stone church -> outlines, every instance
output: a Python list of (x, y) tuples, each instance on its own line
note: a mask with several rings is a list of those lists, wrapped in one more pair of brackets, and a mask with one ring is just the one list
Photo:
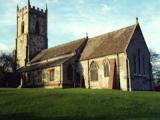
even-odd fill
[(87, 36), (83, 38), (64, 44), (50, 48), (48, 48), (48, 36), (47, 38), (48, 30), (48, 25), (47, 21), (48, 17), (48, 9), (44, 10), (31, 6), (30, 1), (28, 0), (28, 5), (20, 9), (17, 5), (17, 22), (16, 55), (17, 70), (21, 75), (21, 83), (22, 87), (33, 87), (56, 88), (80, 88), (103, 89), (120, 89), (125, 91), (132, 90), (152, 90), (152, 69), (150, 61), (150, 53), (142, 33), (139, 23), (137, 18), (136, 23), (130, 26), (111, 32), (91, 38)]

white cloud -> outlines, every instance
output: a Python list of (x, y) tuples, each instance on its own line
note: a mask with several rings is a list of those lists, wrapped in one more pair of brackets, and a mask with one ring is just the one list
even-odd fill
[(9, 49), (9, 47), (6, 47), (8, 46), (2, 43), (0, 43), (0, 51), (8, 51)]
[(10, 44), (10, 45), (4, 43), (0, 43), (0, 51), (9, 52), (14, 50), (15, 48), (15, 47), (12, 43), (11, 41)]
[(107, 4), (101, 4), (102, 10), (103, 12), (107, 12), (111, 10), (111, 7)]

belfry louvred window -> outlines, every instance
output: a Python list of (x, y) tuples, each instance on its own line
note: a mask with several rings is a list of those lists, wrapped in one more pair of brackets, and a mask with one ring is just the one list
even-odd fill
[(25, 33), (24, 32), (24, 28), (25, 30), (24, 25), (24, 20), (21, 25), (21, 34)]

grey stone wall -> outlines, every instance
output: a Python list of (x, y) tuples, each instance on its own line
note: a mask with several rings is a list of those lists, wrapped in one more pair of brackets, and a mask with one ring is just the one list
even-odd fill
[[(26, 79), (24, 79), (23, 78), (24, 82), (23, 86), (26, 87), (38, 87), (53, 88), (62, 88), (62, 81), (61, 70), (61, 66), (54, 66), (56, 67), (52, 67), (39, 70), (30, 71), (25, 74), (30, 74), (30, 76), (26, 76)], [(54, 70), (54, 78), (53, 76), (54, 80), (52, 82), (50, 79), (50, 71), (53, 70)], [(38, 73), (40, 72), (41, 74)]]
[[(110, 75), (109, 77), (105, 77), (104, 74), (104, 69), (103, 65), (104, 61), (108, 61), (109, 65), (109, 73), (110, 71), (110, 61), (111, 59), (115, 59), (116, 61), (116, 84), (117, 84), (116, 86), (117, 88), (125, 91), (128, 90), (127, 85), (127, 79), (126, 62), (126, 55), (123, 53), (122, 53), (117, 56), (115, 53), (115, 55), (111, 55), (98, 58), (82, 61), (81, 61), (79, 66), (80, 66), (79, 70), (80, 70), (83, 77), (81, 78), (84, 78), (85, 82), (85, 87), (88, 88), (94, 88), (92, 89), (96, 88), (101, 89), (103, 88), (108, 89), (109, 87), (109, 79)], [(98, 81), (91, 81), (90, 72), (90, 66), (93, 61), (98, 65)], [(120, 86), (117, 85), (120, 84)]]
[[(29, 7), (25, 7), (19, 10), (17, 8), (17, 33), (16, 44), (16, 48), (17, 54), (16, 52), (17, 58), (17, 68), (18, 68), (25, 66), (29, 61), (27, 60), (30, 60), (37, 54), (42, 50), (47, 48), (48, 46), (47, 29), (47, 11), (43, 11), (39, 9)], [(35, 30), (36, 30), (36, 25), (37, 21), (39, 24), (39, 33), (37, 34)], [(24, 23), (24, 33), (22, 33), (22, 23)]]
[[(145, 41), (141, 30), (139, 26), (138, 25), (129, 44), (129, 45), (127, 49), (127, 54), (130, 64), (129, 66), (130, 68), (131, 82), (132, 90), (151, 90), (151, 70), (152, 72), (150, 65), (150, 54), (147, 45)], [(139, 63), (140, 61), (140, 65)]]
[[(30, 8), (29, 17), (29, 50), (30, 56), (29, 56), (31, 60), (37, 53), (38, 53), (42, 50), (47, 48), (48, 46), (47, 30), (47, 12), (41, 11), (37, 9), (34, 9)], [(37, 35), (36, 30), (36, 25), (37, 21), (39, 24), (39, 32)]]
[[(27, 8), (23, 8), (22, 10), (17, 11), (17, 33), (16, 37), (17, 35), (16, 42), (16, 48), (17, 54), (16, 52), (17, 58), (17, 68), (22, 67), (25, 65), (26, 57), (27, 48), (27, 44), (28, 34), (27, 35), (28, 31), (28, 10)], [(22, 22), (24, 22), (24, 33), (21, 33), (22, 29)]]

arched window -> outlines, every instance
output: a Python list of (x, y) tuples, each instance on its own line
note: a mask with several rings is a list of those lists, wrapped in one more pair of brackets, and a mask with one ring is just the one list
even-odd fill
[(98, 81), (98, 65), (94, 62), (92, 62), (90, 66), (90, 71), (91, 81)]
[(36, 34), (40, 34), (40, 29), (39, 22), (37, 20), (35, 28), (35, 32)]
[(25, 30), (24, 25), (24, 20), (21, 25), (21, 32), (23, 35), (24, 32), (24, 28)]
[(143, 73), (145, 76), (145, 56), (143, 54), (143, 60), (142, 58), (143, 66)]
[(42, 81), (42, 71), (38, 71), (38, 83), (41, 83)]
[(28, 83), (32, 82), (31, 81), (31, 74), (32, 73), (28, 72)]
[(139, 74), (141, 74), (141, 52), (139, 47), (138, 52), (138, 62)]
[(53, 69), (51, 69), (50, 72), (50, 81), (54, 81), (55, 77), (54, 79), (55, 74), (55, 70)]
[(69, 64), (67, 68), (67, 76), (68, 80), (71, 80), (72, 82), (73, 78), (73, 68), (71, 64)]
[(109, 77), (109, 65), (107, 61), (104, 61), (103, 65), (104, 69), (104, 77)]
[(136, 64), (137, 66), (136, 62), (137, 64), (136, 59), (136, 55), (134, 53), (133, 58), (133, 70), (135, 75), (137, 73), (137, 69)]

